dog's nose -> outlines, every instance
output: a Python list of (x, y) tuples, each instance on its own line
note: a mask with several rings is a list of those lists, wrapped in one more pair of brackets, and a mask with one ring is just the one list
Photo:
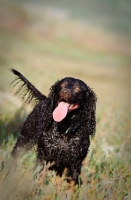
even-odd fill
[(64, 98), (69, 98), (71, 95), (71, 93), (69, 89), (65, 88), (64, 87), (61, 91), (61, 96), (66, 97)]

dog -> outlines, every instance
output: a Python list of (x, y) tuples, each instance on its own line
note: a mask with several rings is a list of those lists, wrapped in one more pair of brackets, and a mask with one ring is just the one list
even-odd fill
[(34, 108), (25, 121), (19, 136), (13, 149), (12, 154), (14, 155), (18, 154), (21, 150), (23, 148), (29, 149), (36, 145), (37, 158), (44, 168), (44, 164), (53, 163), (49, 168), (49, 170), (55, 170), (57, 175), (62, 176), (65, 168), (67, 169), (66, 174), (68, 181), (72, 181), (76, 184), (78, 184), (79, 178), (81, 171), (82, 163), (86, 156), (87, 156), (90, 144), (90, 139), (95, 135), (96, 125), (96, 103), (97, 99), (96, 95), (92, 89), (85, 83), (81, 80), (75, 78), (69, 77), (64, 78), (56, 82), (51, 86), (49, 94), (47, 97), (37, 90), (21, 73), (14, 69), (10, 70), (18, 77), (12, 82), (13, 86), (19, 82), (21, 84), (17, 90), (15, 94), (21, 94), (22, 99), (27, 103), (35, 102)]

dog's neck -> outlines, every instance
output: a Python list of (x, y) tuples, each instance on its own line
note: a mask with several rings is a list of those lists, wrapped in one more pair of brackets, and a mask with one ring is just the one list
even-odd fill
[(78, 121), (77, 119), (76, 121), (77, 113), (78, 112), (71, 112), (73, 113), (69, 113), (65, 119), (60, 122), (56, 124), (58, 130), (61, 134), (68, 135), (70, 133), (74, 133), (79, 129), (83, 122), (84, 121), (82, 117), (82, 119)]

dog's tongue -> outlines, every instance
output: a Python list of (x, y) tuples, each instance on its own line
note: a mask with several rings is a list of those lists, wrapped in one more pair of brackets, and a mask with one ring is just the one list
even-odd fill
[(60, 102), (53, 112), (53, 117), (54, 121), (59, 122), (63, 120), (66, 116), (68, 112), (68, 110), (69, 106), (71, 105), (66, 102)]

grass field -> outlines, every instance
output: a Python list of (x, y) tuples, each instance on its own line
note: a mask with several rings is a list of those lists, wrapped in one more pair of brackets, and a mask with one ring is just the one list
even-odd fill
[[(1, 1), (0, 14), (0, 97), (0, 199), (3, 200), (61, 200), (67, 199), (94, 200), (131, 200), (131, 133), (130, 129), (131, 123), (131, 108), (130, 110), (131, 94), (130, 90), (131, 82), (131, 47), (130, 38), (131, 28), (130, 23), (131, 5), (130, 1), (105, 1), (101, 0), (97, 1), (75, 1), (78, 3), (67, 1), (66, 5), (57, 0), (55, 5), (52, 0), (48, 1), (32, 2), (19, 1), (12, 3), (9, 1)], [(18, 159), (17, 164), (13, 162), (10, 154), (19, 132), (25, 119), (31, 108), (23, 105), (18, 97), (13, 96), (15, 90), (10, 88), (10, 82), (15, 78), (8, 69), (15, 68), (25, 75), (42, 93), (48, 95), (50, 86), (57, 80), (67, 76), (71, 76), (84, 80), (96, 93), (98, 98), (97, 105), (97, 123), (96, 134), (91, 144), (89, 153), (83, 164), (81, 177), (83, 182), (82, 188), (74, 190), (73, 185), (69, 188), (63, 177), (62, 178), (56, 177), (54, 172), (50, 172), (45, 168), (42, 179), (36, 181), (35, 177), (36, 169), (34, 172), (35, 152), (31, 151)]]

